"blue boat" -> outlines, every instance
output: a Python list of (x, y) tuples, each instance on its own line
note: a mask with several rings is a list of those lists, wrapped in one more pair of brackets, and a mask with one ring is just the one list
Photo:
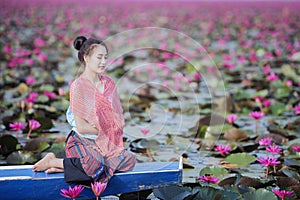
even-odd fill
[[(69, 185), (64, 180), (64, 173), (47, 174), (44, 172), (32, 172), (32, 165), (22, 165), (20, 166), (0, 166), (0, 200), (15, 200), (24, 199), (28, 200), (39, 199), (47, 200), (66, 199), (60, 195), (60, 189), (67, 189)], [(157, 162), (137, 163), (133, 171), (122, 173), (116, 173), (109, 182), (106, 189), (102, 195), (103, 196), (126, 193), (131, 192), (151, 189), (166, 186), (182, 184), (182, 159), (177, 162)], [(86, 187), (77, 199), (90, 199), (95, 197), (92, 191), (89, 187)]]

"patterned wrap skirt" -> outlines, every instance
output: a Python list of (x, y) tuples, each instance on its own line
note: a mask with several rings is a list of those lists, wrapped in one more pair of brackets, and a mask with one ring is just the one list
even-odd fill
[(136, 161), (134, 154), (125, 150), (119, 155), (115, 157), (105, 157), (101, 155), (101, 151), (97, 147), (97, 145), (94, 140), (82, 137), (74, 131), (71, 131), (67, 138), (66, 145), (66, 157), (64, 161), (65, 181), (69, 183), (80, 182), (88, 182), (97, 181), (106, 182), (112, 177), (115, 172), (123, 172), (132, 170), (134, 168)]

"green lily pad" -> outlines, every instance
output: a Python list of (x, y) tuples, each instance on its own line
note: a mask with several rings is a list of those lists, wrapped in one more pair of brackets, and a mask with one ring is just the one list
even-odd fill
[(274, 95), (276, 99), (280, 99), (283, 98), (288, 97), (291, 91), (291, 88), (287, 87), (288, 86), (284, 86), (282, 87), (281, 87), (275, 90), (275, 94)]
[(278, 116), (282, 114), (282, 113), (286, 111), (286, 105), (282, 103), (278, 102), (275, 103), (271, 105), (271, 110), (272, 114)]
[(212, 174), (214, 176), (218, 177), (223, 176), (227, 174), (228, 174), (228, 172), (225, 168), (217, 166), (212, 166), (210, 167), (206, 167), (202, 169), (201, 170), (199, 174), (199, 175)]
[(257, 97), (258, 96), (263, 97), (267, 96), (269, 91), (266, 89), (258, 91), (255, 93), (254, 93), (253, 97)]
[(14, 137), (10, 135), (4, 135), (0, 137), (0, 146), (1, 146), (0, 150), (0, 154), (5, 156), (9, 155), (12, 152), (16, 150), (18, 142), (18, 140)]
[(49, 84), (43, 84), (40, 88), (41, 91), (45, 91), (52, 92), (54, 91), (54, 86)]
[(295, 166), (300, 167), (300, 160), (291, 159), (287, 158), (284, 159), (284, 164), (288, 166)]
[(38, 147), (37, 150), (37, 152), (42, 152), (49, 148), (50, 147), (49, 143), (42, 141), (44, 142), (40, 142), (37, 147)]
[(247, 200), (255, 200), (253, 199), (261, 200), (265, 199), (266, 200), (277, 200), (277, 199), (276, 195), (272, 192), (263, 188), (260, 189), (246, 193), (244, 195), (244, 199)]
[(250, 99), (251, 97), (251, 95), (247, 92), (243, 90), (239, 90), (234, 94), (234, 98), (237, 100)]
[(226, 161), (232, 164), (238, 164), (236, 165), (243, 167), (241, 166), (246, 166), (255, 161), (256, 159), (256, 157), (247, 153), (243, 153), (245, 152), (241, 153), (232, 154), (225, 158), (225, 162)]
[(300, 180), (300, 176), (299, 173), (298, 173), (295, 171), (291, 169), (287, 168), (282, 168), (282, 170), (281, 170), (286, 176), (294, 178), (298, 180)]
[(221, 190), (216, 189), (212, 187), (201, 187), (198, 192), (194, 199), (204, 199), (202, 200), (206, 199), (215, 200), (220, 199), (222, 198), (222, 194)]
[(14, 164), (12, 165), (20, 164), (24, 164), (28, 163), (31, 164), (35, 163), (38, 159), (37, 158), (33, 152), (23, 151), (18, 151), (11, 153), (7, 158), (7, 164)]

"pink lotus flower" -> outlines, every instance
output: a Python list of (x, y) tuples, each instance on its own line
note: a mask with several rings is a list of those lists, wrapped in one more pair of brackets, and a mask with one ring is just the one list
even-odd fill
[(148, 134), (150, 130), (148, 129), (142, 129), (140, 130), (142, 134), (147, 135)]
[(276, 189), (273, 189), (273, 191), (277, 196), (283, 200), (284, 200), (284, 198), (292, 196), (294, 193), (293, 191), (289, 191)]
[(256, 160), (261, 163), (263, 166), (267, 167), (266, 170), (266, 179), (268, 179), (269, 166), (272, 166), (273, 168), (274, 173), (276, 173), (276, 165), (279, 165), (280, 163), (280, 161), (277, 161), (277, 158), (267, 157), (265, 158), (261, 157)]
[(9, 55), (12, 54), (12, 50), (7, 43), (3, 48), (3, 51), (4, 53)]
[(64, 94), (63, 88), (58, 88), (58, 92), (59, 96), (63, 96)]
[(41, 125), (37, 120), (31, 119), (33, 120), (29, 120), (29, 130), (27, 136), (28, 140), (30, 137), (30, 135), (32, 131), (40, 127)]
[(52, 92), (46, 91), (42, 94), (44, 94), (46, 96), (50, 99), (54, 99), (56, 96), (56, 94)]
[(280, 161), (277, 161), (277, 158), (267, 157), (265, 158), (261, 157), (258, 159), (256, 160), (262, 164), (262, 165), (266, 167), (270, 166), (279, 165), (280, 163)]
[(91, 183), (91, 187), (93, 192), (95, 195), (97, 200), (98, 200), (98, 199), (105, 189), (106, 189), (107, 185), (106, 183), (96, 182), (93, 183), (95, 184)]
[(272, 141), (272, 138), (263, 138), (259, 140), (259, 145), (263, 146), (267, 146), (271, 145)]
[(263, 101), (263, 106), (266, 107), (270, 107), (271, 105), (271, 100), (267, 100), (267, 99)]
[(10, 123), (9, 125), (12, 131), (13, 130), (17, 131), (16, 134), (17, 139), (18, 137), (19, 132), (23, 130), (26, 126), (26, 124), (19, 122), (13, 122), (15, 123)]
[(79, 196), (79, 195), (84, 189), (84, 187), (80, 185), (76, 185), (76, 187), (75, 185), (73, 189), (70, 185), (68, 189), (69, 190), (63, 189), (61, 189), (61, 191), (60, 195), (64, 197), (74, 199)]
[(26, 78), (26, 83), (27, 85), (31, 85), (35, 83), (36, 81), (36, 79), (34, 77), (30, 76)]
[(29, 97), (25, 98), (25, 102), (30, 103), (35, 103), (36, 102), (38, 97), (38, 93), (34, 92), (32, 92), (27, 96)]
[(42, 61), (46, 61), (47, 59), (47, 55), (46, 55), (42, 53), (41, 52), (38, 56), (39, 60)]
[(277, 146), (278, 145), (273, 144), (272, 146), (268, 146), (266, 149), (266, 151), (271, 153), (273, 155), (277, 153), (279, 154), (280, 153), (282, 149)]
[(212, 183), (214, 184), (218, 182), (219, 180), (220, 179), (214, 176), (209, 175), (205, 175), (203, 176), (199, 176), (198, 178), (201, 182)]
[(287, 87), (291, 87), (293, 85), (293, 81), (291, 80), (287, 80), (285, 83), (285, 84)]
[(231, 151), (231, 147), (230, 146), (222, 145), (217, 145), (214, 149), (214, 151), (217, 151), (222, 155), (230, 154), (228, 153)]
[(295, 152), (299, 153), (300, 151), (300, 146), (292, 146), (292, 148)]
[(201, 73), (195, 73), (193, 76), (194, 80), (199, 81), (202, 77)]
[(251, 112), (247, 115), (250, 117), (256, 120), (258, 120), (266, 115), (262, 112), (258, 111), (254, 111), (252, 112)]
[(270, 81), (275, 81), (279, 79), (277, 75), (273, 72), (272, 72), (267, 76), (267, 80)]
[(296, 105), (294, 108), (295, 113), (296, 115), (300, 114), (300, 105)]
[(226, 118), (228, 122), (228, 123), (232, 125), (237, 119), (237, 115), (235, 114), (229, 114), (229, 116), (228, 114)]
[(41, 38), (35, 38), (34, 41), (34, 46), (37, 47), (42, 47), (46, 45), (46, 42)]
[(267, 74), (269, 73), (271, 69), (270, 65), (265, 65), (267, 66), (263, 67), (263, 71), (266, 75)]
[(10, 123), (9, 125), (12, 131), (13, 130), (18, 131), (23, 130), (26, 126), (27, 125), (21, 122), (13, 122), (15, 123)]

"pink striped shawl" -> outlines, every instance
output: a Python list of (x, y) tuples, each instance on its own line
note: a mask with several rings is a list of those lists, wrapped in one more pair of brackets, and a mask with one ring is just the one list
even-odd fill
[(99, 75), (100, 80), (104, 83), (104, 91), (102, 94), (92, 83), (92, 82), (81, 75), (71, 84), (70, 95), (70, 106), (73, 114), (81, 117), (85, 120), (91, 124), (96, 126), (99, 131), (96, 141), (97, 147), (100, 151), (104, 157), (112, 157), (120, 155), (124, 151), (123, 142), (123, 137), (124, 119), (122, 113), (123, 112), (120, 101), (115, 84), (112, 78), (107, 75)]

